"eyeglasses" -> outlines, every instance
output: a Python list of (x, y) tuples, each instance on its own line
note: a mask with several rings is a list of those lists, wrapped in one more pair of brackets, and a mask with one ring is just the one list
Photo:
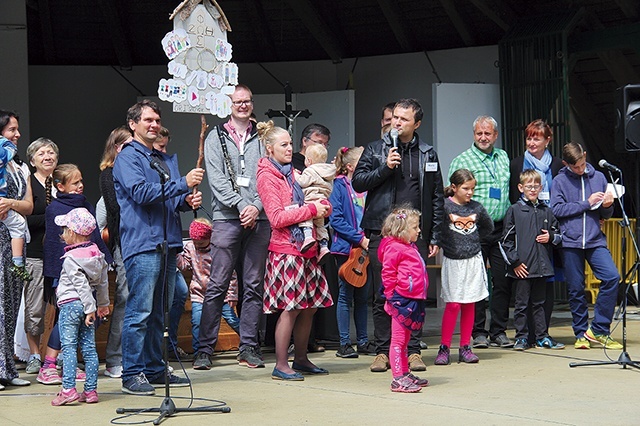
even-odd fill
[(246, 105), (248, 106), (253, 104), (253, 100), (240, 100), (238, 101), (232, 101), (233, 106), (239, 107), (242, 106)]
[(523, 187), (529, 191), (536, 191), (541, 189), (541, 185), (527, 185)]

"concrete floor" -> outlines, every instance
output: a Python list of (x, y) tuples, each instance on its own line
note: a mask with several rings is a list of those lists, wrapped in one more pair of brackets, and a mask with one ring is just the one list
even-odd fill
[[(231, 409), (231, 413), (198, 414), (180, 413), (164, 421), (168, 425), (231, 424), (295, 425), (302, 424), (395, 424), (401, 423), (503, 425), (517, 423), (521, 425), (557, 424), (562, 425), (640, 425), (640, 370), (613, 365), (570, 368), (569, 362), (617, 359), (622, 351), (574, 350), (569, 312), (559, 309), (554, 313), (551, 334), (568, 346), (564, 351), (534, 349), (523, 352), (494, 348), (476, 351), (480, 358), (479, 365), (455, 364), (447, 366), (433, 366), (439, 342), (440, 309), (428, 309), (424, 340), (430, 347), (422, 353), (428, 368), (426, 374), (419, 374), (430, 380), (430, 386), (415, 394), (400, 394), (389, 392), (390, 373), (371, 373), (368, 367), (374, 357), (362, 356), (357, 359), (337, 359), (334, 350), (311, 355), (313, 362), (331, 371), (329, 376), (307, 376), (304, 382), (284, 382), (272, 380), (270, 374), (274, 364), (274, 354), (265, 353), (266, 369), (252, 369), (238, 366), (234, 353), (219, 354), (214, 359), (214, 367), (209, 371), (195, 371), (187, 364), (186, 372), (192, 380), (193, 388), (172, 389), (172, 397), (177, 407), (188, 407), (192, 395), (194, 407), (214, 405), (223, 400)], [(123, 424), (153, 420), (155, 416), (143, 414), (117, 419), (116, 407), (160, 407), (165, 389), (160, 389), (157, 397), (135, 397), (122, 394), (120, 380), (103, 377), (101, 369), (99, 384), (100, 403), (91, 405), (76, 403), (70, 406), (52, 407), (49, 403), (60, 387), (39, 385), (34, 375), (20, 374), (33, 383), (28, 387), (10, 387), (0, 393), (0, 425)], [(635, 308), (630, 308), (628, 318), (628, 352), (632, 359), (640, 360), (640, 315)], [(622, 340), (621, 323), (613, 333), (614, 338)], [(179, 375), (180, 364), (172, 363)]]

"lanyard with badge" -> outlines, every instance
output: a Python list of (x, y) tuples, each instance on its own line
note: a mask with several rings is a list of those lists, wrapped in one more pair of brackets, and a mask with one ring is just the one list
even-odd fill
[(497, 200), (501, 200), (501, 188), (497, 186), (498, 182), (497, 178), (498, 172), (495, 163), (496, 156), (494, 155), (486, 154), (485, 160), (490, 158), (493, 169), (493, 172), (484, 160), (482, 162), (485, 167), (489, 173), (493, 181), (494, 185), (489, 188), (489, 198), (495, 199)]

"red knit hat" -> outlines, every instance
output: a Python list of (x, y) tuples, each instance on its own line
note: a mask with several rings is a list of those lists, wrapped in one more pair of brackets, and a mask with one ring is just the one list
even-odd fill
[(190, 225), (189, 231), (189, 235), (192, 240), (210, 240), (212, 233), (212, 226), (208, 225), (208, 224), (197, 221), (193, 221)]

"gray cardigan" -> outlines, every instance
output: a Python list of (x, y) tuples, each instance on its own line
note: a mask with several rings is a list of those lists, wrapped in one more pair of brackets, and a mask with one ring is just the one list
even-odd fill
[[(244, 173), (242, 173), (239, 148), (221, 123), (213, 129), (206, 138), (204, 150), (205, 160), (205, 166), (212, 194), (212, 216), (213, 220), (239, 219), (240, 212), (249, 205), (255, 206), (260, 212), (258, 220), (267, 220), (262, 204), (257, 192), (256, 175), (258, 160), (264, 156), (265, 150), (258, 138), (254, 128), (250, 137), (244, 145)], [(237, 179), (242, 176), (248, 178), (249, 186), (239, 186), (240, 193), (235, 191), (229, 177), (228, 169), (226, 164), (220, 139), (225, 143), (233, 171)]]

